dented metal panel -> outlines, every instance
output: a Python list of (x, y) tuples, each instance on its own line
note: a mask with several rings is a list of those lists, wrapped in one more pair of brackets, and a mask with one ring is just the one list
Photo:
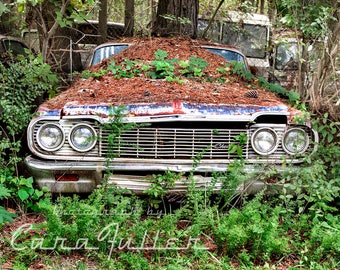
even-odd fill
[[(154, 116), (181, 115), (202, 116), (249, 116), (260, 113), (280, 113), (284, 115), (288, 115), (288, 106), (281, 104), (270, 106), (246, 105), (213, 104), (194, 104), (177, 101), (162, 103), (149, 103), (133, 104), (124, 106), (123, 114), (129, 117), (148, 116)], [(94, 115), (106, 118), (114, 115), (114, 111), (118, 108), (107, 104), (99, 104), (97, 105), (65, 105), (62, 111), (62, 115), (67, 116)], [(59, 113), (59, 109), (54, 111), (43, 111), (43, 114), (48, 115), (55, 115)]]

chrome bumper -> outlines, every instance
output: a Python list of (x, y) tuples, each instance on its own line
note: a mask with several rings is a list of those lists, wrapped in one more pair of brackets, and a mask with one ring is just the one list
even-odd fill
[[(108, 169), (114, 172), (108, 177), (108, 183), (131, 191), (138, 194), (142, 194), (145, 190), (149, 189), (151, 184), (150, 180), (152, 176), (149, 171), (156, 171), (163, 172), (168, 169), (175, 172), (190, 172), (193, 168), (191, 163), (178, 165), (167, 163), (140, 163), (132, 163), (117, 162), (108, 168), (105, 162), (75, 161), (59, 161), (43, 160), (37, 159), (29, 155), (25, 160), (26, 166), (32, 174), (39, 188), (46, 187), (53, 193), (90, 193), (97, 187), (102, 184), (103, 176)], [(265, 188), (273, 189), (273, 185), (260, 181), (254, 180), (253, 175), (263, 172), (263, 170), (259, 171), (255, 170), (253, 166), (248, 166), (244, 168), (249, 175), (249, 181), (239, 186), (238, 191), (250, 194), (254, 194)], [(212, 188), (211, 184), (215, 180), (210, 176), (197, 175), (195, 174), (193, 178), (195, 182), (195, 188), (202, 190), (213, 190), (215, 193), (222, 189), (222, 181), (217, 181)], [(182, 193), (186, 191), (191, 180), (184, 176), (179, 179), (174, 184), (169, 190), (169, 193)], [(203, 172), (220, 171), (224, 171), (228, 168), (226, 164), (215, 164), (215, 166), (198, 166), (198, 171)], [(66, 175), (77, 175), (77, 181), (63, 181), (57, 178)], [(282, 167), (277, 167), (277, 171), (282, 171)], [(122, 171), (127, 173), (121, 173)], [(139, 173), (133, 173), (134, 171)]]

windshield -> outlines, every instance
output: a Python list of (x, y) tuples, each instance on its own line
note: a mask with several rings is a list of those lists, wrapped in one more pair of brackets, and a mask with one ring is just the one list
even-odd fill
[(109, 58), (111, 56), (120, 52), (129, 46), (128, 44), (111, 44), (109, 45), (104, 47), (98, 48), (100, 49), (95, 50), (93, 58), (91, 64), (91, 66), (96, 64), (100, 62), (105, 59)]
[(27, 55), (25, 51), (25, 49), (28, 49), (25, 45), (20, 42), (12, 40), (5, 40), (3, 41), (6, 51), (10, 51), (13, 55), (22, 55), (26, 56)]
[(240, 54), (234, 51), (229, 50), (220, 48), (203, 47), (213, 53), (220, 55), (226, 59), (228, 61), (234, 61), (242, 63), (245, 69), (247, 69), (246, 63), (244, 57)]
[[(111, 44), (109, 45), (95, 50), (91, 64), (91, 66), (96, 64), (110, 57), (111, 56), (120, 52), (129, 46), (129, 44)], [(234, 61), (242, 63), (245, 69), (247, 69), (246, 61), (243, 55), (231, 50), (220, 48), (206, 47), (204, 46), (202, 47), (206, 49), (213, 53), (220, 55), (228, 61)]]
[(278, 70), (297, 70), (298, 68), (298, 46), (297, 42), (289, 42), (285, 43), (282, 43), (278, 45), (277, 49), (275, 67)]
[(266, 26), (247, 24), (225, 23), (223, 27), (222, 39), (222, 43), (232, 45), (238, 48), (248, 57), (259, 58), (263, 58), (266, 56), (267, 38), (267, 28)]

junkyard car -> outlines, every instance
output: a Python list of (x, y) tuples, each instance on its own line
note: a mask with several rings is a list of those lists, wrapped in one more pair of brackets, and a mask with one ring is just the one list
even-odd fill
[[(29, 50), (28, 46), (24, 43), (21, 41), (15, 38), (8, 36), (0, 35), (0, 55), (2, 55), (6, 54), (6, 56), (7, 57), (10, 55), (16, 56), (19, 55), (24, 55), (24, 57), (27, 53), (26, 50)], [(5, 57), (5, 56), (1, 56), (1, 58), (4, 57)]]
[[(53, 192), (90, 192), (102, 183), (105, 173), (111, 171), (107, 178), (109, 184), (113, 184), (137, 193), (142, 193), (149, 188), (154, 175), (168, 171), (178, 173), (179, 177), (169, 188), (169, 192), (183, 192), (187, 189), (188, 181), (194, 180), (196, 188), (204, 189), (209, 187), (216, 191), (224, 188), (223, 181), (215, 180), (215, 173), (227, 171), (229, 165), (238, 160), (243, 160), (246, 173), (262, 172), (266, 166), (273, 167), (280, 171), (289, 164), (296, 165), (303, 161), (301, 155), (310, 153), (314, 150), (317, 135), (308, 123), (296, 123), (293, 118), (301, 113), (290, 107), (272, 93), (253, 84), (239, 80), (238, 68), (235, 75), (230, 75), (231, 66), (223, 58), (212, 53), (205, 48), (193, 41), (178, 42), (171, 39), (150, 39), (131, 46), (117, 54), (101, 63), (99, 68), (96, 64), (91, 71), (94, 77), (79, 79), (67, 90), (55, 98), (42, 104), (39, 109), (40, 115), (32, 120), (28, 128), (28, 142), (32, 155), (26, 158), (26, 163), (39, 187), (46, 186)], [(182, 76), (187, 69), (182, 68), (181, 72), (171, 71), (166, 80), (143, 75), (142, 70), (155, 71), (161, 62), (163, 70), (173, 63), (190, 64), (188, 53), (197, 57), (192, 61), (203, 58), (209, 63), (209, 70), (205, 71), (205, 77), (185, 77), (175, 82), (171, 76)], [(226, 54), (237, 55), (240, 65), (247, 69), (246, 60), (242, 53), (234, 49), (222, 48), (214, 48), (224, 50)], [(155, 48), (167, 51), (168, 57), (163, 56), (164, 61), (158, 62), (145, 55), (155, 55)], [(129, 72), (133, 70), (131, 62), (140, 69), (133, 76)], [(252, 181), (253, 186), (259, 185), (262, 187), (268, 184), (261, 181)], [(131, 128), (125, 129), (120, 123), (127, 125), (134, 124)], [(174, 58), (178, 58), (177, 62), (169, 62)]]

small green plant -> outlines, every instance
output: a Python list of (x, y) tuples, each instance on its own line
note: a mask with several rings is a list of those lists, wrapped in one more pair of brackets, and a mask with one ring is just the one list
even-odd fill
[(179, 72), (183, 75), (187, 77), (202, 77), (204, 74), (203, 70), (208, 66), (208, 63), (204, 60), (203, 59), (192, 56), (188, 59), (190, 60), (184, 60), (178, 61), (178, 65), (180, 66)]
[(155, 55), (155, 60), (151, 62), (151, 67), (152, 67), (149, 72), (149, 76), (153, 79), (164, 79), (164, 78), (169, 80), (173, 78), (174, 76), (175, 67), (174, 63), (178, 61), (177, 59), (166, 59), (168, 55), (169, 54), (165, 51), (159, 49), (155, 52), (154, 57)]
[(84, 79), (87, 79), (92, 77), (94, 78), (98, 78), (102, 76), (103, 75), (107, 74), (107, 70), (103, 69), (99, 69), (98, 71), (92, 72), (92, 71), (88, 69), (86, 70), (85, 70), (80, 73), (80, 77)]
[(287, 92), (287, 95), (289, 103), (293, 105), (299, 105), (301, 100), (300, 98), (300, 94), (298, 92), (291, 90)]
[(219, 75), (216, 79), (217, 82), (223, 83), (227, 82), (227, 83), (236, 81), (240, 79), (250, 83), (255, 81), (255, 79), (254, 75), (252, 75), (250, 71), (246, 70), (244, 64), (240, 62), (234, 61), (228, 61), (224, 67), (218, 67), (215, 72)]
[(340, 133), (339, 135), (340, 127), (340, 122), (334, 121), (329, 120), (329, 115), (330, 114), (326, 113), (320, 117), (314, 118), (313, 121), (313, 128), (317, 131), (320, 136), (320, 144), (327, 146), (327, 145), (331, 143), (337, 144), (339, 143)]
[(166, 170), (164, 174), (155, 174), (151, 176), (153, 177), (147, 180), (151, 182), (151, 184), (150, 188), (145, 191), (146, 194), (155, 198), (159, 198), (166, 194), (168, 192), (169, 188), (173, 187), (176, 180), (180, 179), (181, 175), (170, 171)]
[(238, 157), (241, 158), (242, 156), (243, 151), (243, 147), (247, 142), (248, 138), (246, 134), (247, 133), (242, 133), (236, 136), (235, 135), (234, 141), (236, 142), (231, 143), (229, 146), (228, 152), (231, 154), (237, 153)]
[(291, 105), (303, 107), (303, 104), (300, 104), (300, 94), (292, 90), (288, 91), (285, 88), (278, 84), (268, 82), (265, 78), (261, 77), (257, 79), (257, 81), (259, 86), (265, 88), (281, 97), (282, 98), (288, 99), (288, 101)]
[(38, 210), (36, 205), (48, 192), (48, 188), (43, 188), (42, 190), (34, 188), (33, 178), (31, 177), (26, 178), (21, 176), (17, 177), (12, 175), (11, 170), (0, 170), (0, 185), (5, 188), (4, 193), (5, 191), (6, 198), (9, 198), (15, 202), (18, 208), (21, 213), (25, 213), (27, 209)]
[(250, 257), (246, 257), (252, 261), (256, 258), (264, 260), (267, 260), (276, 256), (281, 256), (287, 253), (288, 244), (289, 242), (284, 230), (279, 226), (282, 210), (280, 206), (272, 208), (271, 206), (267, 206), (263, 203), (261, 203), (261, 195), (246, 204), (240, 209), (234, 208), (229, 211), (226, 215), (222, 217), (215, 229), (215, 234), (217, 242), (226, 253), (230, 255), (237, 254), (244, 254), (245, 250)]
[(15, 217), (17, 217), (17, 215), (13, 213), (12, 213), (7, 210), (2, 206), (0, 206), (0, 229), (2, 228), (2, 224), (4, 224), (8, 222), (10, 223), (13, 222)]
[[(8, 211), (2, 206), (0, 206), (0, 229), (2, 228), (2, 224), (6, 223), (7, 222), (13, 222), (13, 218), (17, 217), (17, 215)], [(7, 188), (1, 183), (0, 184), (0, 201), (4, 199), (9, 198), (11, 195), (10, 190)]]
[(181, 174), (180, 174), (166, 170), (164, 173), (160, 174), (153, 174), (151, 178), (149, 178), (145, 179), (151, 183), (150, 187), (144, 192), (144, 193), (150, 197), (148, 199), (150, 207), (157, 208), (159, 208), (160, 203), (163, 202), (163, 196), (167, 194), (170, 188), (174, 186), (176, 180), (178, 180), (181, 178)]
[(222, 75), (223, 75), (227, 76), (231, 74), (231, 70), (230, 65), (230, 64), (223, 67), (218, 67), (216, 71)]
[(139, 61), (135, 61), (127, 59), (124, 60), (126, 61), (124, 61), (118, 65), (119, 64), (116, 64), (114, 60), (111, 61), (107, 68), (107, 70), (111, 72), (114, 76), (116, 78), (131, 78), (137, 76), (141, 73), (141, 71), (139, 67)]
[(142, 254), (138, 254), (130, 252), (126, 252), (128, 253), (121, 253), (119, 256), (120, 259), (127, 268), (133, 269), (137, 269), (144, 270), (142, 269), (148, 270), (149, 268), (149, 264), (148, 262)]
[[(109, 121), (103, 124), (102, 127), (103, 129), (108, 130), (109, 134), (107, 139), (108, 144), (108, 148), (107, 161), (109, 162), (116, 157), (117, 153), (116, 153), (115, 149), (121, 145), (120, 137), (124, 131), (130, 130), (137, 127), (138, 126), (134, 123), (127, 123), (123, 121), (124, 113), (127, 109), (123, 106), (121, 106), (115, 107), (111, 106), (110, 109), (110, 116)], [(101, 139), (103, 138), (98, 138)]]
[(240, 62), (236, 61), (231, 61), (226, 64), (226, 69), (227, 71), (229, 67), (232, 73), (233, 74), (238, 76), (241, 78), (246, 81), (253, 81), (254, 77), (251, 73), (250, 71), (246, 70), (244, 64)]

